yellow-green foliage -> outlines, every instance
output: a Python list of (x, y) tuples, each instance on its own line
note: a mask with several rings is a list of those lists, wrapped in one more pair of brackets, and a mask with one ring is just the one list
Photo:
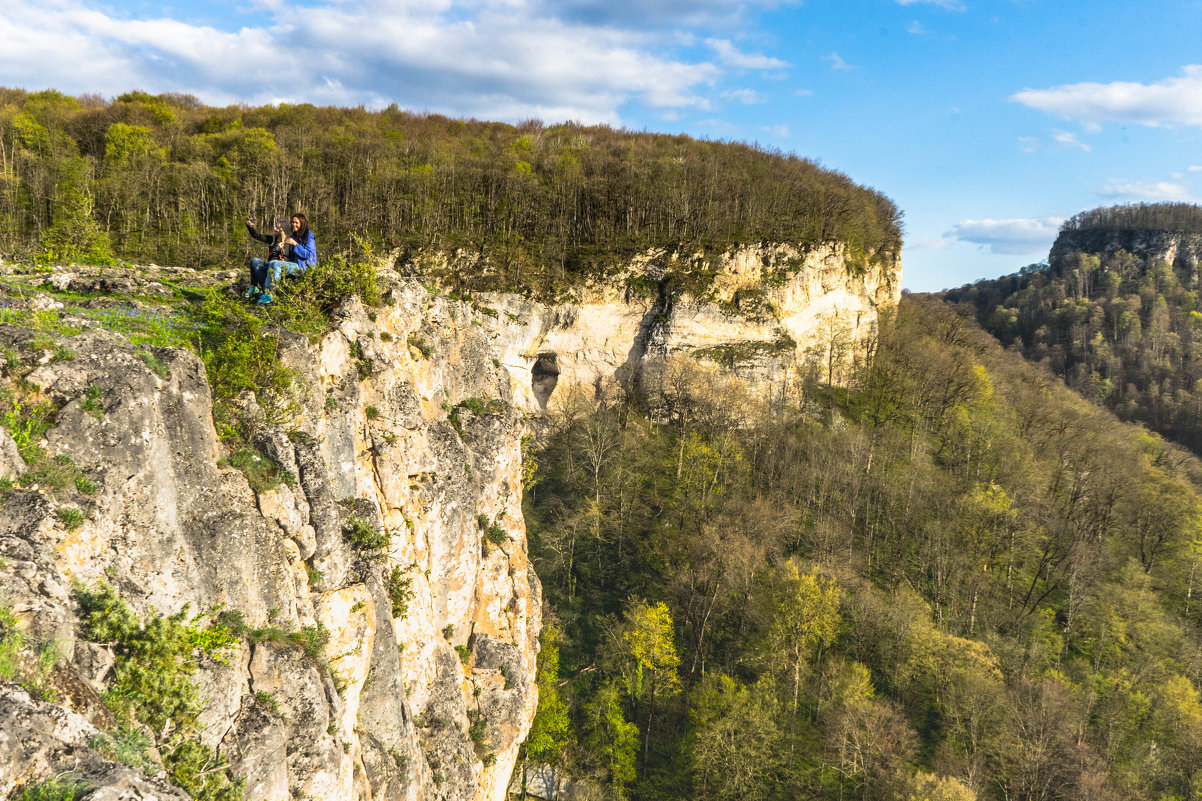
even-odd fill
[(279, 332), (245, 305), (214, 291), (209, 295), (199, 313), (202, 324), (197, 334), (200, 354), (205, 363), (213, 393), (218, 398), (230, 398), (245, 390), (253, 391), (261, 406), (271, 414), (278, 415), (289, 406), (288, 392), (295, 373), (281, 365), (279, 358)]
[[(859, 368), (851, 388), (826, 387), (811, 378), (802, 395), (759, 412), (703, 374), (670, 376), (665, 394), (650, 397), (653, 419), (636, 401), (566, 414), (552, 425), (538, 463), (542, 481), (525, 496), (530, 556), (544, 588), (548, 619), (562, 622), (560, 693), (573, 712), (563, 767), (643, 799), (890, 799), (999, 801), (1047, 794), (1156, 801), (1192, 797), (1202, 748), (1202, 662), (1195, 644), (1202, 639), (1202, 462), (1183, 450), (1120, 422), (991, 340), (955, 310), (931, 299), (905, 297), (895, 317), (883, 319), (871, 362)], [(637, 726), (633, 760), (623, 732)]]
[(108, 584), (93, 590), (78, 584), (73, 593), (78, 607), (79, 634), (85, 639), (112, 645), (116, 660), (102, 697), (124, 729), (143, 723), (155, 734), (155, 743), (163, 757), (163, 764), (171, 781), (204, 801), (236, 801), (242, 797), (242, 781), (230, 781), (210, 749), (200, 742), (198, 728), (201, 703), (192, 680), (198, 653), (224, 660), (229, 649), (237, 644), (237, 637), (225, 626), (213, 620), (204, 626), (204, 615), (189, 618), (187, 608), (168, 616), (151, 616), (143, 623)]

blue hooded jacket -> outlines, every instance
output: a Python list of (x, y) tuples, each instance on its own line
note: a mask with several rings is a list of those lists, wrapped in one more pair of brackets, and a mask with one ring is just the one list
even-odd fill
[(294, 261), (299, 264), (301, 268), (307, 268), (316, 264), (316, 250), (315, 237), (312, 231), (308, 231), (307, 241), (303, 243), (298, 243), (291, 246), (289, 260)]

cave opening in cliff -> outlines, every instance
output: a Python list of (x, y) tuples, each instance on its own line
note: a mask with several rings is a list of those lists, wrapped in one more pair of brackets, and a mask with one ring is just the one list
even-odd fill
[(539, 354), (532, 368), (532, 387), (536, 399), (542, 408), (546, 408), (548, 401), (558, 382), (559, 372), (556, 353), (551, 352)]

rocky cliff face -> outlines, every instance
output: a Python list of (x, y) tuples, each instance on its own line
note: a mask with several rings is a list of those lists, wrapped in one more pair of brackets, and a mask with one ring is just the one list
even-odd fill
[[(321, 342), (290, 341), (285, 360), (302, 379), (299, 413), (284, 424), (270, 424), (248, 398), (242, 411), (258, 419), (252, 444), (283, 468), (284, 484), (255, 492), (240, 469), (223, 465), (204, 367), (193, 354), (168, 348), (136, 349), (120, 336), (95, 328), (57, 342), (60, 359), (44, 345), (45, 334), (0, 326), (9, 382), (21, 375), (23, 391), (58, 410), (41, 444), (48, 456), (78, 472), (85, 482), (58, 488), (28, 480), (0, 492), (0, 601), (28, 642), (54, 643), (65, 659), (54, 672), (55, 691), (33, 694), (0, 675), (0, 798), (29, 783), (72, 770), (100, 789), (93, 798), (187, 797), (175, 788), (105, 758), (91, 748), (106, 713), (97, 698), (111, 676), (114, 649), (79, 638), (71, 582), (112, 585), (143, 619), (188, 609), (238, 611), (250, 628), (329, 632), (322, 659), (314, 659), (279, 638), (242, 637), (225, 665), (205, 659), (197, 672), (203, 740), (230, 762), (232, 776), (246, 778), (246, 799), (500, 799), (537, 704), (534, 680), (541, 589), (527, 561), (521, 504), (520, 422), (507, 378), (467, 305), (433, 297), (413, 282), (401, 282), (378, 313), (350, 304)], [(382, 553), (372, 556), (347, 538), (361, 526), (388, 536)], [(7, 432), (0, 434), (0, 472), (18, 476), (25, 470)], [(82, 523), (62, 512), (68, 507), (83, 511)]]
[(834, 243), (805, 251), (783, 244), (751, 246), (713, 256), (656, 251), (645, 254), (604, 279), (588, 282), (563, 303), (547, 304), (498, 293), (481, 295), (481, 302), (496, 314), (484, 317), (500, 359), (513, 379), (512, 395), (521, 408), (536, 411), (552, 408), (568, 387), (582, 387), (594, 395), (611, 385), (631, 388), (649, 365), (673, 356), (686, 356), (740, 377), (763, 398), (783, 397), (794, 390), (805, 370), (814, 369), (822, 379), (841, 383), (875, 329), (879, 310), (896, 305), (900, 295), (900, 264), (896, 253), (879, 253), (875, 264), (857, 266), (843, 245)]
[(1158, 261), (1168, 263), (1188, 286), (1197, 286), (1199, 279), (1199, 261), (1202, 257), (1202, 235), (1155, 230), (1109, 229), (1062, 230), (1050, 250), (1049, 264), (1056, 266), (1068, 255), (1079, 252), (1088, 253), (1111, 253), (1123, 250), (1139, 257), (1149, 264)]

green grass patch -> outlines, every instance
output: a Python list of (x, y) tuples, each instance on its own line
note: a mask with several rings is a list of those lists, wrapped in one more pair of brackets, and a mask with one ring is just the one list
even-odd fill
[(150, 308), (131, 305), (127, 307), (100, 309), (72, 308), (71, 312), (77, 316), (92, 319), (106, 329), (122, 334), (133, 344), (161, 347), (189, 348), (198, 322), (191, 316), (168, 307)]
[(10, 796), (15, 801), (75, 801), (83, 798), (92, 790), (91, 786), (84, 782), (68, 778), (53, 777), (47, 780), (28, 785), (23, 788), (20, 795)]
[(219, 462), (219, 466), (229, 465), (242, 471), (249, 485), (257, 494), (274, 489), (282, 484), (289, 486), (296, 486), (296, 476), (254, 448), (242, 448)]
[(134, 352), (150, 370), (163, 379), (168, 379), (170, 371), (166, 363), (161, 360), (156, 354), (149, 350), (141, 349)]
[(101, 399), (103, 395), (103, 390), (95, 384), (88, 386), (80, 403), (83, 410), (93, 416), (98, 420), (103, 418), (105, 412)]

